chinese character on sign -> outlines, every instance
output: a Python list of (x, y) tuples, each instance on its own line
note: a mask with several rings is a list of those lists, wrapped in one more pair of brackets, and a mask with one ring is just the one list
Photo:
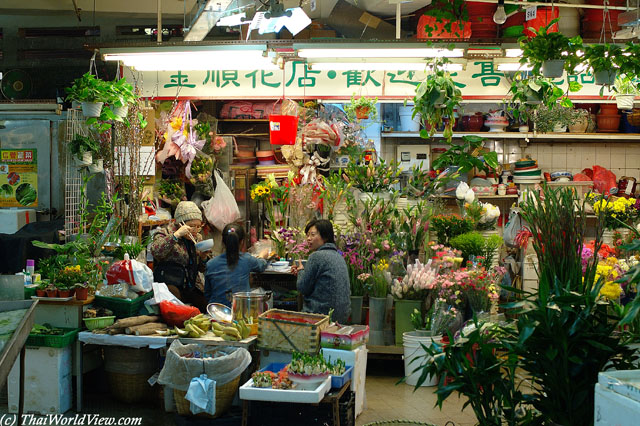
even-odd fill
[[(397, 73), (389, 72), (387, 74), (390, 78), (389, 82), (395, 84), (407, 84), (417, 86), (421, 83), (418, 81), (413, 81), (413, 77), (416, 75), (415, 71), (397, 71)], [(406, 80), (401, 79), (399, 78), (406, 75)]]
[[(279, 82), (268, 82), (266, 78), (271, 77), (275, 74), (273, 72), (269, 72), (265, 70), (261, 70), (261, 78), (260, 82), (262, 86), (266, 86), (274, 88), (280, 87), (281, 83)], [(252, 79), (252, 88), (256, 88), (257, 80), (257, 76), (258, 70), (249, 73), (244, 76)]]
[(205, 85), (210, 82), (211, 84), (215, 83), (216, 87), (223, 88), (231, 83), (236, 87), (238, 87), (241, 85), (237, 82), (238, 76), (238, 70), (224, 70), (222, 71), (218, 70), (216, 71), (207, 71), (206, 77), (202, 84)]
[(302, 62), (298, 61), (294, 61), (292, 67), (292, 74), (290, 79), (286, 82), (285, 86), (288, 87), (292, 84), (296, 77), (296, 67), (301, 64), (304, 71), (304, 75), (298, 78), (298, 82), (297, 83), (298, 87), (315, 87), (316, 83), (316, 77), (310, 76), (320, 74), (320, 71), (315, 70), (311, 70)]
[(25, 161), (29, 161), (33, 160), (33, 152), (31, 151), (25, 151), (25, 153), (24, 157)]
[(164, 85), (164, 88), (179, 87), (195, 88), (196, 84), (188, 84), (188, 75), (180, 73), (182, 72), (178, 70), (178, 73), (170, 76), (170, 80), (171, 82)]
[(472, 78), (480, 77), (482, 82), (483, 87), (492, 86), (499, 86), (503, 74), (496, 72), (494, 68), (494, 63), (491, 61), (478, 61), (473, 64), (481, 66), (481, 72), (472, 75)]
[(368, 71), (364, 80), (363, 81), (362, 75), (362, 71), (349, 70), (351, 71), (346, 71), (341, 74), (347, 76), (347, 87), (350, 87), (354, 85), (359, 86), (364, 86), (371, 81), (376, 88), (382, 85), (371, 76), (372, 71)]

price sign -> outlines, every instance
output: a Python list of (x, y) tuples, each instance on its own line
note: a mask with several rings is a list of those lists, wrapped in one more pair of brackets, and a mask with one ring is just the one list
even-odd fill
[(528, 21), (536, 18), (537, 8), (538, 7), (534, 6), (532, 7), (526, 8), (526, 13), (525, 18), (526, 16), (526, 21)]

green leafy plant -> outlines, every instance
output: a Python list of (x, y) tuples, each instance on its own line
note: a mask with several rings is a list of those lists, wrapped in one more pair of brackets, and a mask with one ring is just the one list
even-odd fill
[(85, 152), (96, 153), (99, 151), (100, 147), (99, 142), (95, 140), (92, 136), (84, 136), (79, 134), (75, 134), (74, 137), (69, 144), (69, 149), (72, 154), (76, 156), (81, 157)]
[(473, 231), (456, 236), (449, 240), (449, 244), (452, 248), (461, 250), (464, 264), (469, 260), (470, 256), (480, 256), (484, 254), (485, 238), (477, 232)]
[(594, 45), (588, 45), (584, 46), (584, 52), (583, 59), (594, 73), (605, 71), (618, 73), (617, 72), (622, 62), (623, 50), (620, 46), (612, 44), (596, 44)]
[(126, 78), (119, 79), (112, 82), (108, 82), (109, 86), (107, 103), (112, 106), (117, 107), (124, 107), (137, 101), (138, 97), (134, 92), (132, 84), (127, 83)]
[(353, 187), (365, 192), (386, 192), (390, 190), (391, 186), (397, 183), (401, 172), (396, 163), (392, 162), (388, 164), (382, 158), (377, 165), (372, 160), (365, 164), (364, 160), (361, 164), (352, 161), (347, 166), (344, 174), (346, 182), (351, 183)]
[(446, 58), (435, 58), (427, 64), (430, 68), (425, 79), (420, 83), (416, 89), (416, 93), (413, 99), (414, 105), (412, 119), (419, 115), (422, 121), (428, 129), (422, 129), (419, 135), (423, 138), (429, 138), (434, 135), (439, 125), (443, 123), (443, 119), (448, 119), (444, 127), (443, 136), (446, 140), (450, 142), (453, 134), (454, 116), (454, 112), (460, 109), (462, 98), (461, 90), (457, 87), (449, 72), (444, 69), (445, 65), (449, 62)]
[(41, 275), (43, 277), (47, 279), (54, 279), (58, 271), (64, 268), (69, 262), (69, 256), (61, 254), (57, 254), (49, 257), (39, 259), (38, 262), (37, 269)]
[(640, 94), (640, 91), (636, 82), (634, 79), (626, 75), (621, 75), (619, 74), (616, 78), (615, 82), (613, 87), (616, 94), (623, 95), (636, 95)]
[(576, 66), (582, 61), (578, 55), (578, 51), (583, 49), (581, 36), (577, 36), (569, 38), (559, 32), (551, 32), (550, 28), (559, 21), (559, 18), (552, 20), (548, 25), (538, 29), (535, 36), (531, 38), (524, 36), (519, 39), (519, 43), (523, 51), (523, 56), (519, 62), (523, 64), (530, 64), (533, 66), (532, 73), (539, 74), (543, 63), (552, 60), (566, 60), (564, 68), (568, 73), (573, 73)]
[(542, 133), (553, 132), (556, 126), (565, 127), (572, 125), (584, 119), (584, 115), (583, 110), (576, 110), (570, 107), (566, 107), (559, 105), (552, 109), (545, 106), (539, 108), (534, 118), (535, 127), (537, 131)]
[[(553, 83), (551, 79), (544, 78), (540, 76), (532, 76), (528, 77), (519, 72), (514, 75), (509, 92), (511, 96), (508, 107), (508, 111), (517, 119), (523, 123), (529, 120), (533, 115), (533, 111), (537, 109), (539, 104), (544, 104), (551, 110), (558, 104), (565, 107), (573, 107), (572, 101), (567, 97), (562, 89)], [(568, 92), (578, 92), (583, 86), (576, 81), (570, 81), (568, 88)]]
[(633, 41), (629, 41), (625, 46), (622, 56), (618, 58), (619, 60), (620, 69), (619, 74), (622, 75), (636, 76), (640, 75), (640, 45)]
[(67, 94), (67, 100), (74, 100), (80, 102), (108, 102), (110, 99), (110, 88), (111, 84), (98, 78), (89, 72), (87, 72), (82, 76), (74, 80), (71, 87), (64, 88)]
[(434, 206), (426, 201), (419, 201), (416, 205), (403, 209), (394, 209), (394, 219), (392, 222), (392, 228), (390, 237), (395, 244), (397, 248), (405, 252), (419, 252), (423, 247), (427, 238), (428, 224), (430, 219), (433, 215), (435, 209)]
[(485, 239), (482, 254), (484, 258), (483, 265), (488, 268), (493, 262), (494, 257), (498, 252), (504, 241), (502, 237), (498, 235), (491, 235)]
[(430, 227), (437, 235), (437, 239), (439, 244), (447, 245), (451, 239), (459, 235), (473, 231), (474, 224), (473, 220), (467, 217), (463, 218), (457, 215), (435, 215), (430, 222)]
[(378, 99), (376, 98), (368, 98), (363, 96), (356, 99), (355, 92), (352, 96), (350, 103), (345, 105), (344, 109), (348, 119), (353, 122), (359, 119), (357, 115), (363, 115), (368, 116), (368, 120), (374, 121), (378, 118), (376, 106)]
[(469, 21), (468, 11), (464, 0), (434, 0), (430, 9), (423, 14), (434, 18), (438, 24), (442, 24), (439, 28), (440, 32), (435, 32), (439, 29), (428, 24), (425, 27), (426, 34), (431, 37), (445, 33), (452, 33), (457, 37), (464, 36), (457, 31), (453, 32), (453, 24), (456, 23), (459, 28), (464, 28), (465, 23)]
[(433, 162), (432, 167), (435, 170), (441, 170), (449, 166), (458, 166), (458, 173), (463, 174), (475, 168), (484, 171), (488, 171), (491, 169), (497, 169), (499, 165), (497, 158), (497, 153), (492, 151), (482, 153), (483, 159), (480, 159), (480, 153), (486, 139), (475, 135), (467, 135), (462, 138), (463, 143), (459, 145), (450, 143), (447, 151), (443, 153)]

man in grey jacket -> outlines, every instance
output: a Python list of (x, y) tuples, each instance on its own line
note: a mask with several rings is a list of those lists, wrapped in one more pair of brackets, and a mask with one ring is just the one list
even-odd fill
[(310, 248), (313, 252), (309, 257), (305, 267), (300, 264), (292, 266), (292, 272), (297, 274), (297, 289), (304, 297), (303, 311), (316, 313), (327, 314), (330, 309), (334, 309), (332, 320), (345, 324), (349, 317), (351, 309), (350, 304), (350, 286), (348, 270), (346, 263), (337, 249), (335, 244), (333, 226), (329, 220), (313, 220), (307, 224), (305, 230)]

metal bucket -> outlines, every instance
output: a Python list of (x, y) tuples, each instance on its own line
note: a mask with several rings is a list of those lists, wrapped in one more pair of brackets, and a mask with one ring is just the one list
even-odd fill
[(272, 295), (272, 291), (267, 292), (262, 294), (254, 292), (241, 292), (233, 293), (232, 300), (232, 316), (233, 320), (253, 318), (254, 323), (258, 321), (258, 316), (267, 310), (268, 310), (268, 301)]

